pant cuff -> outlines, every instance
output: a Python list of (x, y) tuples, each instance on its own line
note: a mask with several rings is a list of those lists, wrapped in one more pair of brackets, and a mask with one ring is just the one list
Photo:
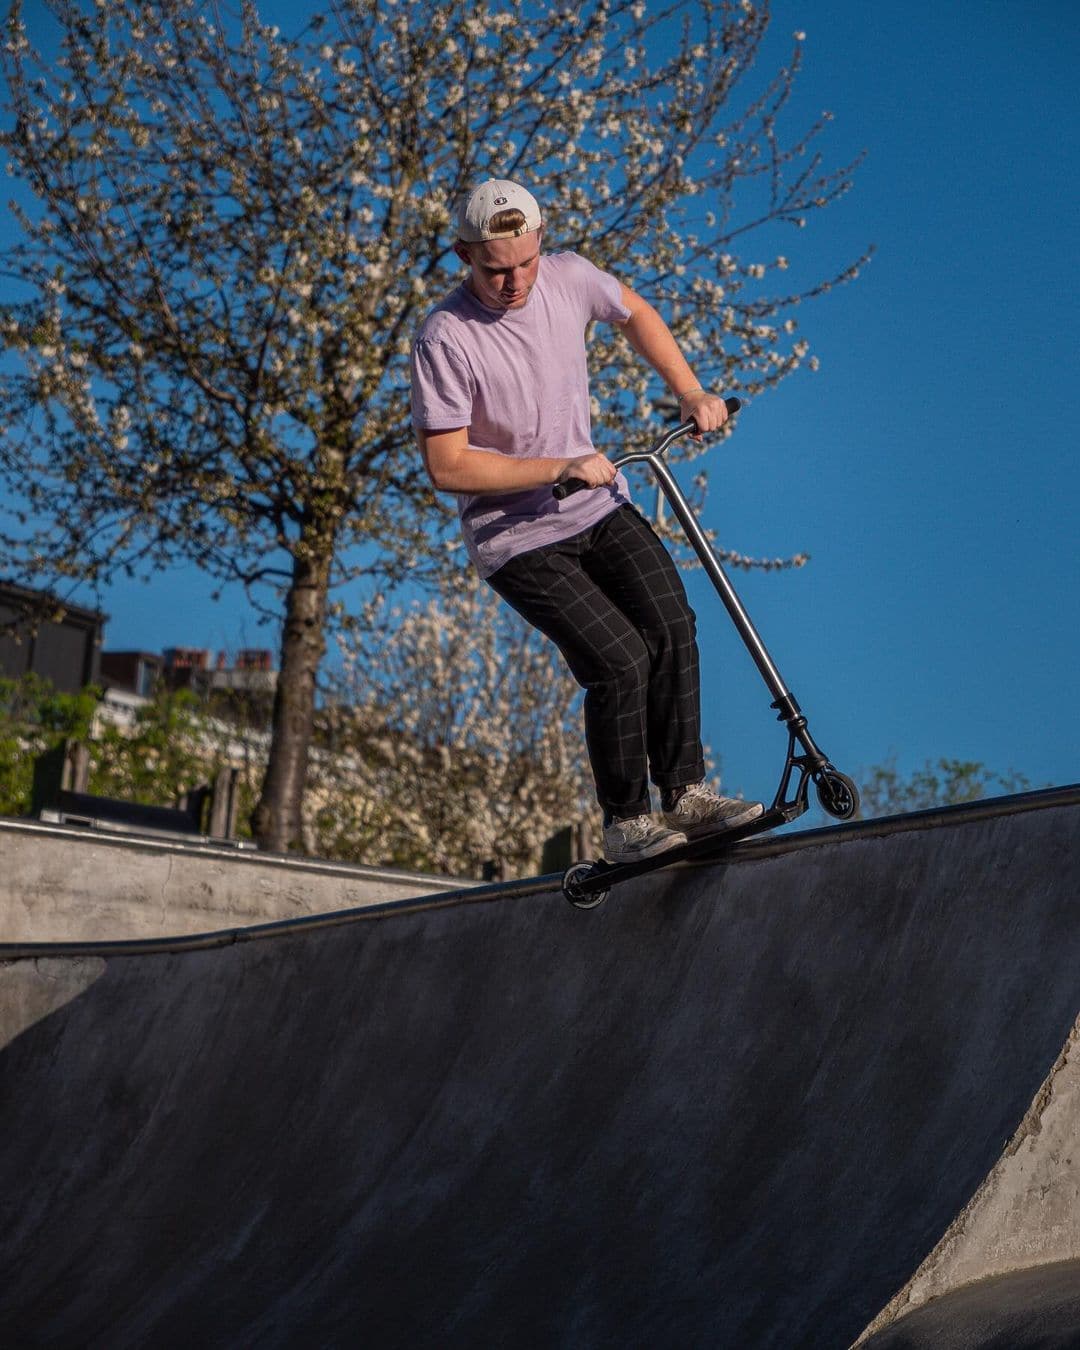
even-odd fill
[(662, 791), (668, 791), (679, 788), (692, 786), (705, 780), (706, 775), (705, 766), (703, 762), (696, 766), (683, 770), (664, 775), (654, 776), (653, 780), (656, 786)]
[(627, 804), (612, 805), (600, 802), (605, 821), (609, 819), (627, 819), (644, 814), (649, 814), (652, 809), (651, 799), (647, 798), (635, 804)]

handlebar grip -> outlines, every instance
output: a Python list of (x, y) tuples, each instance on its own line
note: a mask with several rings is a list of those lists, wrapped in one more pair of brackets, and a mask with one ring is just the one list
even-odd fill
[(552, 496), (558, 500), (562, 500), (572, 494), (587, 488), (589, 484), (578, 478), (571, 478), (554, 484), (552, 491)]
[[(589, 486), (585, 481), (577, 478), (571, 478), (556, 483), (552, 489), (552, 496), (559, 501), (575, 493), (585, 489)], [(729, 415), (736, 413), (742, 407), (741, 400), (734, 396), (729, 396), (724, 399)], [(694, 428), (695, 423), (691, 421), (680, 427), (677, 434), (682, 435)]]

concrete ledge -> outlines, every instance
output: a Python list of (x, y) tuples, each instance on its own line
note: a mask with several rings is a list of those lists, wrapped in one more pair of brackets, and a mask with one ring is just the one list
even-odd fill
[(471, 887), (480, 883), (414, 872), (239, 850), (209, 841), (182, 842), (95, 833), (75, 827), (22, 820), (0, 820), (0, 944), (123, 941), (202, 933), (225, 926), (258, 924), (293, 919)]

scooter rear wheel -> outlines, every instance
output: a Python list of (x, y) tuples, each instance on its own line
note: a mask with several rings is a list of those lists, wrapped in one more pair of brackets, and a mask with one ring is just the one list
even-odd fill
[(854, 818), (858, 811), (860, 799), (857, 787), (852, 779), (830, 767), (815, 779), (817, 798), (823, 810), (836, 819), (847, 820)]
[(579, 883), (592, 874), (595, 864), (589, 861), (574, 863), (564, 874), (562, 887), (565, 897), (573, 907), (585, 910), (597, 907), (607, 898), (610, 890), (604, 889), (589, 893), (580, 890)]

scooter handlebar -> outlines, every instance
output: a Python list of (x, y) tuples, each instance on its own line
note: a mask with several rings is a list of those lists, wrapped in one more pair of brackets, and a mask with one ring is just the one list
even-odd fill
[[(556, 483), (552, 489), (552, 496), (558, 500), (562, 500), (575, 493), (588, 488), (589, 484), (578, 478), (570, 478)], [(676, 440), (697, 430), (697, 423), (691, 418), (666, 435), (659, 444), (665, 448)], [(742, 402), (734, 396), (725, 397), (724, 401), (730, 416), (738, 411)]]

